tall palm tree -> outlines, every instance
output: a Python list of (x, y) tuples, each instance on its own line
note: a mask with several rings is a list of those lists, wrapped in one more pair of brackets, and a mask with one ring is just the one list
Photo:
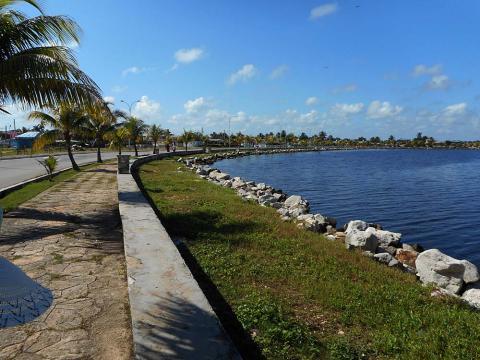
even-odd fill
[[(98, 86), (83, 72), (79, 69), (73, 53), (68, 46), (74, 44), (78, 44), (80, 28), (73, 20), (64, 16), (46, 16), (36, 0), (0, 0), (0, 111), (7, 112), (2, 108), (9, 102), (19, 103), (24, 106), (34, 106), (42, 108), (54, 108), (65, 102), (81, 105), (89, 104), (101, 98)], [(11, 8), (21, 2), (27, 3), (40, 12), (39, 16), (29, 18), (24, 14)]]
[(157, 153), (156, 152), (157, 146), (158, 141), (159, 141), (162, 134), (163, 133), (161, 127), (154, 124), (154, 125), (150, 127), (149, 136), (152, 141), (153, 141), (154, 145), (153, 154)]
[(110, 141), (110, 147), (119, 149), (118, 150), (118, 154), (122, 156), (122, 147), (125, 143), (126, 141), (129, 137), (129, 133), (127, 129), (123, 127), (119, 127), (114, 129), (105, 135), (106, 139)]
[(134, 116), (127, 116), (125, 121), (123, 125), (129, 133), (129, 137), (134, 147), (135, 152), (135, 156), (138, 156), (137, 144), (140, 140), (144, 133), (147, 131), (148, 127), (144, 122), (144, 121)]
[(188, 149), (188, 143), (194, 140), (195, 139), (195, 135), (194, 132), (184, 130), (184, 132), (181, 136), (180, 138), (183, 143), (184, 143), (185, 147), (185, 151), (189, 150)]
[(95, 140), (95, 144), (97, 148), (97, 162), (100, 163), (102, 162), (101, 153), (101, 147), (103, 143), (106, 138), (106, 134), (114, 130), (116, 121), (116, 118), (109, 108), (108, 103), (102, 102), (97, 104), (97, 106), (91, 107), (88, 111), (87, 120), (83, 126), (83, 132)]
[(30, 112), (29, 119), (34, 120), (39, 120), (41, 124), (53, 128), (47, 131), (37, 140), (36, 145), (38, 147), (43, 147), (46, 143), (51, 143), (60, 137), (64, 137), (63, 138), (73, 169), (79, 171), (80, 169), (75, 161), (72, 151), (72, 141), (74, 136), (83, 133), (86, 122), (88, 118), (84, 111), (67, 103), (63, 103), (56, 109), (51, 111), (52, 114), (39, 111)]

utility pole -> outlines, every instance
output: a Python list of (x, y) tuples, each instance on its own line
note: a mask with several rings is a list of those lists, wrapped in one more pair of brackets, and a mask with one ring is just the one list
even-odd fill
[(231, 119), (229, 116), (229, 149), (231, 146)]
[[(137, 103), (141, 101), (139, 100), (137, 100), (131, 103), (131, 104), (122, 99), (120, 102), (124, 103), (128, 106), (129, 110), (129, 112), (130, 118), (132, 115), (132, 106)], [(128, 141), (128, 145), (129, 147), (131, 146), (130, 141), (130, 137)]]
[(126, 102), (125, 100), (121, 100), (120, 102), (125, 103), (129, 109), (129, 114), (131, 117), (132, 113), (132, 109), (133, 105), (141, 101), (139, 100), (137, 100), (131, 103)]

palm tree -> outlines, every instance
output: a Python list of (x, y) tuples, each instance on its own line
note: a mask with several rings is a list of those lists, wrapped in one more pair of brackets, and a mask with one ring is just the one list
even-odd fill
[[(7, 112), (2, 108), (9, 102), (19, 103), (25, 106), (34, 106), (42, 108), (54, 108), (66, 102), (81, 105), (90, 104), (101, 98), (98, 86), (83, 72), (79, 69), (73, 53), (68, 46), (79, 42), (80, 27), (72, 20), (64, 16), (46, 16), (36, 0), (0, 0), (0, 111)], [(18, 2), (27, 3), (40, 12), (39, 16), (29, 18), (24, 14), (10, 8)]]
[(153, 154), (155, 154), (157, 149), (157, 144), (163, 132), (162, 131), (161, 127), (154, 124), (150, 129), (149, 134), (150, 139), (153, 141), (154, 145)]
[(181, 141), (185, 144), (185, 151), (188, 151), (188, 143), (194, 140), (195, 139), (195, 135), (192, 131), (188, 131), (184, 130), (184, 132), (181, 137)]
[(118, 150), (118, 154), (121, 155), (122, 153), (122, 147), (125, 143), (126, 141), (129, 137), (129, 133), (127, 129), (123, 127), (121, 127), (113, 130), (108, 133), (107, 133), (105, 137), (110, 141), (110, 147), (117, 148)]
[(138, 156), (137, 142), (141, 139), (142, 135), (147, 131), (148, 127), (144, 122), (144, 121), (140, 119), (133, 116), (127, 116), (125, 121), (123, 125), (128, 131), (130, 140), (131, 140), (134, 147), (135, 152), (135, 156)]
[(107, 103), (103, 102), (99, 103), (88, 111), (88, 118), (83, 127), (84, 133), (88, 135), (95, 140), (95, 144), (97, 148), (97, 162), (100, 163), (102, 162), (101, 153), (101, 147), (103, 143), (106, 138), (106, 134), (114, 130), (116, 121), (116, 118), (109, 108)]
[(63, 137), (66, 147), (73, 169), (79, 171), (80, 169), (76, 163), (72, 151), (72, 140), (75, 135), (82, 134), (87, 120), (88, 119), (84, 111), (67, 103), (62, 103), (59, 108), (51, 111), (52, 115), (39, 111), (30, 112), (29, 119), (34, 120), (39, 120), (41, 124), (52, 128), (52, 130), (48, 130), (40, 136), (36, 143), (36, 147), (43, 147), (45, 144), (53, 142), (60, 137)]

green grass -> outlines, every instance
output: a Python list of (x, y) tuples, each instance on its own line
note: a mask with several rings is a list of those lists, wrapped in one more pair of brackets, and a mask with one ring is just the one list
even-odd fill
[[(54, 177), (52, 181), (47, 180), (31, 183), (23, 187), (8, 194), (4, 197), (0, 199), (0, 205), (4, 210), (5, 212), (9, 212), (15, 209), (20, 205), (25, 202), (31, 199), (42, 192), (66, 180), (68, 180), (79, 174), (79, 172), (72, 170), (67, 170)], [(97, 164), (90, 164), (92, 165), (80, 166), (81, 170), (87, 170), (97, 166)]]
[(238, 319), (268, 359), (362, 359), (480, 359), (480, 315), (455, 299), (431, 298), (430, 289), (421, 286), (413, 276), (381, 265), (354, 252), (347, 251), (342, 244), (325, 240), (322, 235), (300, 230), (294, 224), (282, 222), (274, 210), (243, 201), (230, 189), (223, 188), (200, 179), (189, 171), (177, 172), (178, 163), (171, 160), (163, 160), (144, 165), (140, 173), (144, 186), (162, 214), (162, 221), (172, 236), (185, 238), (188, 249), (234, 311)]

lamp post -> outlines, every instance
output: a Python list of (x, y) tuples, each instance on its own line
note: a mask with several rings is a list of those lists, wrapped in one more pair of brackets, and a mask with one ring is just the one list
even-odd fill
[(126, 102), (128, 101), (122, 100), (119, 102), (125, 103), (129, 109), (129, 114), (131, 117), (132, 113), (132, 109), (133, 105), (141, 101), (139, 100), (137, 100), (131, 103)]
[[(133, 105), (141, 101), (139, 100), (137, 100), (131, 103), (129, 103), (126, 101), (122, 99), (121, 101), (120, 99), (120, 102), (125, 103), (129, 109), (129, 115), (132, 116), (132, 109)], [(130, 138), (128, 141), (128, 145), (130, 148)]]
[(229, 149), (231, 146), (231, 119), (229, 116)]

